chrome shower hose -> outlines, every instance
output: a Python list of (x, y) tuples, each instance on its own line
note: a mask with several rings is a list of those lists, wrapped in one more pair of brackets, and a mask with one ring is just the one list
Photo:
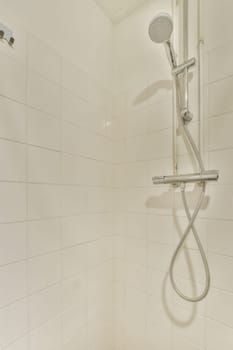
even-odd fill
[[(196, 206), (192, 215), (190, 213), (188, 206), (185, 190), (185, 184), (182, 184), (181, 189), (182, 200), (187, 218), (189, 223), (173, 255), (170, 265), (169, 272), (171, 283), (174, 289), (179, 296), (185, 300), (191, 302), (198, 302), (204, 299), (208, 293), (210, 288), (210, 272), (206, 255), (204, 250), (200, 239), (195, 228), (194, 224), (200, 209), (202, 206), (204, 200), (205, 194), (206, 183), (202, 181), (201, 186), (201, 192), (197, 202)], [(200, 253), (204, 268), (205, 272), (205, 287), (203, 291), (199, 296), (195, 297), (186, 296), (185, 294), (181, 292), (177, 285), (175, 281), (174, 274), (174, 266), (178, 256), (184, 244), (190, 233), (192, 231)], [(199, 165), (201, 172), (205, 171), (203, 162), (201, 156), (191, 135), (184, 121), (182, 119), (182, 125), (185, 137), (191, 147)]]

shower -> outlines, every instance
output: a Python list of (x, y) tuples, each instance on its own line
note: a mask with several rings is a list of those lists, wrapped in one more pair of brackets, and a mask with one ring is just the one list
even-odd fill
[[(189, 69), (196, 65), (196, 59), (192, 58), (177, 66), (176, 55), (171, 41), (171, 37), (173, 30), (173, 22), (171, 16), (166, 13), (160, 13), (152, 20), (149, 26), (149, 35), (152, 41), (156, 43), (164, 43), (171, 67), (173, 77), (175, 81), (175, 86), (178, 104), (178, 118), (179, 124), (183, 131), (183, 136), (185, 140), (190, 147), (200, 169), (198, 173), (188, 174), (179, 174), (158, 176), (152, 177), (153, 184), (171, 184), (180, 187), (182, 200), (187, 218), (188, 224), (176, 249), (171, 260), (169, 272), (171, 283), (174, 289), (178, 295), (187, 301), (192, 302), (198, 302), (204, 299), (208, 293), (210, 288), (210, 273), (207, 258), (200, 239), (194, 224), (204, 200), (205, 197), (206, 183), (210, 181), (217, 181), (219, 176), (217, 170), (206, 171), (200, 152), (197, 147), (193, 138), (189, 131), (188, 126), (192, 119), (192, 114), (189, 108)], [(191, 231), (197, 244), (203, 264), (205, 273), (205, 285), (204, 289), (200, 295), (195, 297), (191, 297), (184, 294), (177, 286), (174, 275), (174, 266), (178, 256), (183, 246)], [(190, 212), (186, 195), (186, 183), (198, 183), (201, 189), (200, 194), (193, 212)]]
[(149, 26), (149, 35), (152, 41), (156, 43), (162, 43), (165, 45), (168, 55), (169, 61), (171, 65), (171, 68), (174, 69), (177, 65), (176, 61), (175, 52), (173, 48), (173, 46), (170, 39), (173, 31), (173, 22), (171, 16), (166, 13), (162, 13), (158, 15), (151, 21), (151, 22)]

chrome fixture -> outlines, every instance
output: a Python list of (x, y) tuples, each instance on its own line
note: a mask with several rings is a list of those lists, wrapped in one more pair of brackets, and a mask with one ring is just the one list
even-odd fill
[(0, 23), (0, 39), (5, 40), (6, 40), (9, 45), (9, 46), (13, 46), (13, 45), (15, 41), (15, 40), (12, 33), (11, 29), (10, 29), (4, 25), (5, 24)]
[(217, 181), (219, 177), (219, 173), (216, 169), (211, 171), (206, 171), (201, 173), (185, 174), (181, 175), (161, 176), (156, 176), (152, 178), (153, 184), (167, 184), (178, 185), (184, 183), (200, 183), (204, 181)]
[(165, 13), (160, 13), (160, 14), (154, 17), (149, 26), (149, 35), (152, 41), (156, 43), (163, 43), (165, 46), (168, 56), (170, 64), (172, 69), (176, 67), (177, 65), (176, 61), (175, 52), (172, 44), (170, 39), (173, 31), (173, 23), (172, 19), (169, 14)]
[[(152, 41), (156, 43), (163, 43), (165, 46), (172, 71), (172, 76), (174, 77), (177, 97), (179, 114), (178, 116), (185, 140), (189, 145), (196, 159), (200, 169), (200, 172), (191, 174), (178, 174), (166, 176), (156, 176), (152, 178), (153, 184), (170, 184), (180, 186), (181, 190), (181, 194), (185, 211), (188, 221), (188, 225), (172, 257), (169, 270), (170, 279), (174, 289), (180, 297), (190, 302), (197, 302), (203, 300), (209, 292), (210, 284), (210, 273), (207, 259), (201, 242), (194, 225), (196, 218), (203, 203), (205, 195), (206, 183), (210, 181), (217, 181), (219, 177), (219, 172), (215, 170), (206, 171), (204, 165), (201, 155), (188, 129), (187, 125), (192, 119), (192, 114), (189, 109), (189, 69), (196, 65), (196, 59), (192, 58), (179, 65), (177, 65), (175, 52), (171, 42), (171, 37), (173, 29), (173, 21), (169, 14), (161, 13), (153, 19), (149, 26), (149, 35)], [(189, 297), (182, 293), (178, 287), (174, 278), (174, 266), (178, 255), (191, 231), (192, 231), (198, 247), (204, 267), (206, 283), (203, 291), (198, 297)], [(200, 195), (192, 215), (189, 210), (185, 191), (186, 183), (199, 183), (201, 188)]]

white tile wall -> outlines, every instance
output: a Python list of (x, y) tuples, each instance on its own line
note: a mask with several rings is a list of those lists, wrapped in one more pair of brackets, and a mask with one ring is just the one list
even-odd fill
[(52, 82), (46, 79), (41, 75), (36, 72), (29, 70), (28, 75), (28, 105), (36, 109), (57, 117), (60, 117), (61, 109), (61, 88), (59, 85)]
[(0, 57), (1, 67), (1, 74), (2, 78), (0, 88), (1, 95), (22, 103), (25, 103), (26, 99), (26, 67), (24, 63), (18, 60), (3, 53), (1, 53), (1, 59)]
[(55, 251), (60, 249), (61, 242), (60, 241), (61, 224), (59, 219), (47, 219), (49, 220), (32, 221), (28, 222), (27, 227), (27, 242), (28, 256), (31, 257), (48, 253), (49, 252)]
[(218, 322), (213, 321), (208, 319), (207, 324), (207, 332), (206, 345), (208, 350), (211, 349), (216, 350), (221, 346), (225, 349), (227, 350), (232, 348), (233, 341), (232, 334), (232, 328), (226, 326)]
[[(154, 13), (171, 10), (171, 0), (150, 2), (115, 28), (113, 45), (113, 28), (92, 0), (79, 1), (68, 8), (65, 1), (55, 7), (45, 1), (40, 2), (35, 12), (44, 14), (44, 25), (41, 32), (37, 26), (30, 2), (24, 0), (21, 13), (14, 9), (18, 18), (28, 18), (29, 32), (13, 24), (16, 35), (16, 49), (9, 51), (7, 46), (0, 46), (0, 161), (2, 165), (0, 177), (0, 350), (52, 350), (97, 349), (140, 350), (145, 348), (163, 350), (231, 350), (233, 343), (233, 287), (231, 275), (233, 269), (232, 210), (232, 124), (232, 41), (228, 18), (232, 11), (229, 1), (204, 0), (205, 35), (206, 87), (209, 96), (206, 105), (206, 159), (208, 168), (220, 168), (221, 176), (219, 183), (208, 188), (209, 201), (206, 209), (202, 210), (197, 226), (208, 254), (212, 277), (210, 294), (204, 302), (197, 306), (184, 303), (173, 293), (167, 273), (170, 259), (180, 233), (186, 224), (179, 196), (167, 187), (151, 188), (151, 176), (172, 172), (172, 86), (169, 66), (162, 48), (151, 43), (147, 34), (147, 25)], [(189, 239), (186, 250), (194, 271), (193, 282), (187, 269), (187, 258), (183, 254), (176, 266), (176, 275), (180, 286), (191, 295), (203, 289), (202, 268), (194, 241)], [(192, 170), (187, 150), (178, 136), (179, 169)], [(191, 23), (191, 53), (195, 54), (195, 23)], [(189, 129), (198, 141), (198, 117)], [(194, 78), (191, 104), (196, 111)], [(50, 24), (47, 34), (50, 45), (46, 43), (43, 34)], [(116, 69), (114, 83), (112, 72), (113, 62)], [(196, 0), (189, 11), (195, 11)], [(32, 12), (31, 23), (27, 12)], [(72, 63), (67, 59), (73, 54)], [(3, 9), (11, 6), (6, 2)], [(113, 85), (115, 97), (111, 96)]]
[(24, 142), (26, 141), (26, 109), (25, 105), (15, 102), (12, 100), (5, 98), (1, 96), (0, 99), (0, 112), (1, 110), (0, 116), (1, 128), (0, 132), (1, 138), (17, 141)]
[(61, 80), (61, 58), (56, 51), (46, 44), (41, 40), (33, 35), (29, 34), (28, 37), (28, 64), (29, 68), (39, 73), (49, 80), (59, 84)]
[(44, 323), (42, 327), (36, 329), (30, 333), (30, 348), (34, 350), (38, 350), (42, 348), (47, 349), (55, 349), (60, 347), (61, 341), (61, 319), (59, 318), (54, 318), (49, 321), (50, 322)]
[(61, 156), (59, 152), (42, 149), (35, 147), (28, 147), (28, 178), (29, 182), (40, 183), (50, 183), (57, 184), (61, 183)]
[(29, 108), (27, 109), (28, 121), (28, 143), (34, 145), (50, 149), (61, 150), (61, 143), (60, 122), (58, 119), (52, 117), (45, 113)]
[(88, 95), (88, 74), (82, 70), (66, 61), (62, 61), (62, 83), (63, 87), (69, 90), (78, 97), (87, 100), (89, 96)]
[(0, 162), (4, 165), (3, 170), (1, 176), (1, 180), (6, 181), (25, 182), (26, 178), (26, 145), (18, 143), (4, 140), (1, 140), (0, 143), (1, 147), (0, 156)]
[(12, 343), (21, 337), (23, 337), (28, 331), (28, 323), (27, 302), (23, 299), (1, 309), (0, 314), (0, 323), (1, 327), (0, 338), (1, 347), (3, 348)]
[[(169, 67), (163, 48), (150, 42), (147, 33), (147, 26), (154, 13), (168, 11), (172, 1), (156, 1), (146, 5), (117, 26), (115, 33), (116, 45), (117, 89), (114, 104), (116, 112), (113, 127), (115, 143), (118, 148), (115, 152), (114, 179), (117, 190), (115, 197), (116, 205), (114, 252), (115, 262), (114, 274), (115, 279), (115, 345), (117, 349), (129, 350), (133, 348), (140, 349), (187, 350), (214, 350), (220, 348), (231, 349), (233, 343), (232, 280), (231, 275), (233, 270), (232, 183), (232, 165), (233, 161), (232, 146), (232, 41), (228, 19), (233, 8), (231, 2), (225, 1), (220, 5), (217, 1), (205, 0), (202, 5), (202, 16), (204, 25), (205, 53), (206, 90), (208, 98), (205, 100), (206, 122), (204, 135), (206, 148), (205, 162), (208, 169), (220, 169), (220, 179), (217, 185), (208, 186), (208, 200), (206, 208), (202, 210), (196, 226), (208, 256), (211, 274), (211, 290), (206, 299), (197, 305), (184, 302), (173, 292), (168, 275), (169, 263), (180, 236), (187, 224), (179, 194), (166, 187), (153, 188), (151, 182), (152, 176), (172, 173), (172, 103)], [(179, 287), (190, 295), (200, 294), (204, 287), (203, 267), (194, 240), (190, 238), (186, 245), (186, 254), (181, 255), (175, 267), (175, 273)], [(190, 172), (196, 170), (182, 139), (179, 135), (177, 145), (179, 170)], [(196, 55), (196, 33), (195, 14), (197, 2), (193, 0), (190, 4), (190, 55)], [(190, 126), (190, 131), (198, 143), (199, 140), (199, 125), (197, 115)], [(190, 91), (192, 95), (191, 106), (196, 114), (196, 79), (195, 78)], [(192, 204), (197, 192), (190, 189), (189, 200)]]
[(24, 221), (26, 218), (26, 185), (23, 183), (19, 183), (1, 182), (0, 185), (0, 222), (3, 223), (20, 221)]
[(56, 186), (45, 185), (41, 184), (29, 184), (28, 189), (28, 217), (33, 220), (36, 219), (48, 218), (57, 217), (61, 215), (61, 187), (56, 185)]
[(29, 299), (29, 325), (30, 329), (34, 329), (42, 325), (49, 320), (55, 317), (60, 314), (61, 308), (61, 289), (59, 284), (57, 284), (31, 296)]
[[(107, 62), (111, 49), (112, 26), (92, 0), (79, 3), (78, 10), (80, 18), (87, 15), (87, 5), (93, 19), (102, 25), (95, 28), (96, 42), (101, 42), (106, 48), (95, 52), (96, 61), (82, 69), (78, 61), (71, 63), (65, 50), (61, 56), (60, 45), (48, 45), (44, 36), (31, 25), (25, 30), (21, 24), (15, 27), (13, 18), (12, 25), (16, 39), (14, 50), (0, 44), (0, 161), (2, 170), (0, 176), (0, 349), (19, 350), (106, 349), (112, 342), (113, 310), (112, 305), (112, 236), (113, 232), (112, 177), (112, 138), (107, 126), (111, 124), (111, 102), (110, 65), (106, 66), (107, 78), (98, 82), (93, 74), (103, 60)], [(44, 14), (42, 21), (50, 18), (51, 27), (67, 27), (62, 18), (56, 16), (53, 9), (48, 7), (47, 0), (37, 4)], [(80, 51), (79, 41), (73, 42), (73, 34), (65, 39), (70, 49)], [(31, 4), (25, 3), (15, 17), (23, 23), (23, 14)], [(68, 14), (72, 16), (72, 8), (65, 6)], [(93, 29), (90, 25), (86, 32), (89, 36)], [(105, 329), (109, 332), (105, 341)], [(7, 14), (3, 21), (7, 24)], [(4, 18), (4, 5), (1, 11)]]
[(88, 249), (86, 245), (79, 245), (74, 247), (68, 248), (63, 250), (62, 255), (62, 275), (65, 277), (70, 277), (70, 276), (79, 274), (84, 272), (87, 271), (88, 265)]
[(14, 262), (24, 260), (26, 257), (26, 222), (18, 223), (1, 224), (1, 231), (0, 236), (1, 244), (0, 251), (1, 249), (0, 256), (0, 261), (1, 265), (5, 265)]
[(1, 295), (0, 299), (1, 299), (0, 305), (3, 306), (11, 303), (26, 296), (27, 293), (26, 288), (26, 265), (25, 261), (21, 261), (23, 262), (20, 262), (3, 266), (0, 270), (0, 276), (2, 283), (1, 291)]

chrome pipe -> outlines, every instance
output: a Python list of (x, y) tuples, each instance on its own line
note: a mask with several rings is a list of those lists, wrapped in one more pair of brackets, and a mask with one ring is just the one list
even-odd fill
[(200, 182), (217, 181), (219, 177), (219, 172), (216, 170), (212, 170), (210, 171), (206, 171), (202, 173), (197, 173), (180, 175), (162, 176), (156, 176), (152, 178), (153, 185), (154, 184), (170, 184), (177, 185), (183, 183), (195, 183)]
[(164, 43), (166, 50), (169, 60), (172, 70), (172, 72), (175, 68), (176, 70), (177, 64), (176, 57), (174, 49), (172, 44), (170, 40), (168, 40)]

